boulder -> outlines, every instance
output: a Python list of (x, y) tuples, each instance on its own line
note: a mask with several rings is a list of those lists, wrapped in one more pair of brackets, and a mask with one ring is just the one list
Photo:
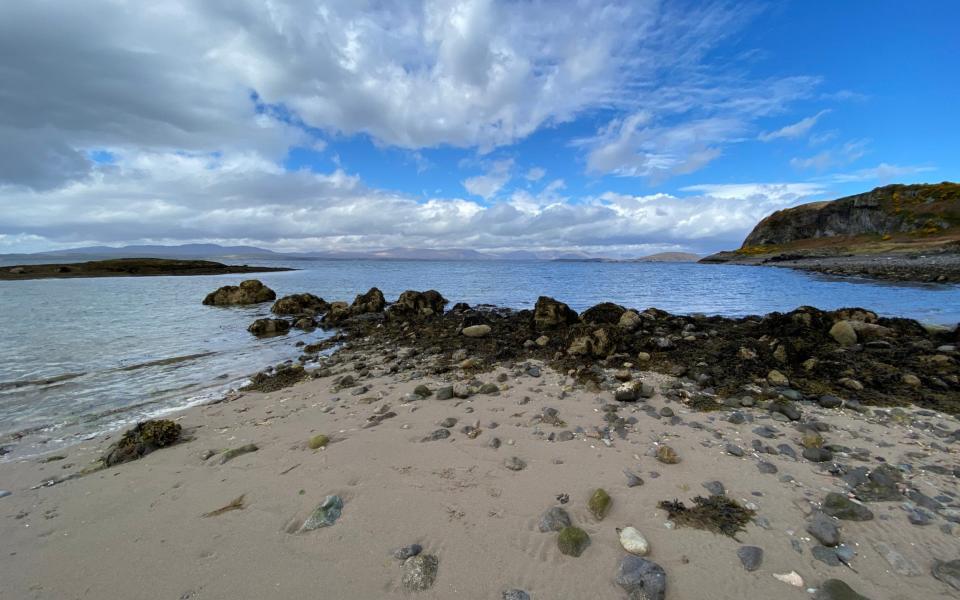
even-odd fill
[(480, 338), (485, 337), (490, 334), (491, 330), (492, 330), (490, 326), (486, 324), (477, 324), (479, 325), (474, 325), (463, 328), (462, 333), (464, 336), (472, 338)]
[(569, 306), (550, 297), (542, 296), (537, 299), (534, 311), (534, 322), (537, 329), (547, 329), (572, 324), (577, 322), (579, 318), (576, 312), (572, 310)]
[(621, 316), (618, 322), (619, 327), (627, 331), (634, 331), (641, 325), (643, 320), (636, 311), (630, 310), (626, 310)]
[(172, 445), (179, 441), (182, 430), (181, 425), (169, 420), (149, 420), (139, 423), (133, 428), (125, 432), (120, 440), (111, 445), (101, 459), (102, 464), (108, 467), (138, 459), (158, 449)]
[(598, 329), (590, 334), (577, 337), (573, 340), (568, 348), (567, 353), (572, 356), (578, 356), (598, 358), (604, 358), (610, 355), (614, 350), (614, 344), (608, 333), (605, 329)]
[(283, 334), (288, 332), (291, 326), (289, 322), (282, 319), (262, 318), (256, 320), (248, 327), (248, 331), (254, 335), (260, 337), (270, 336)]
[(829, 335), (841, 346), (851, 346), (857, 343), (858, 339), (857, 333), (850, 321), (844, 320), (834, 324), (829, 331)]
[(408, 290), (403, 292), (395, 303), (388, 310), (389, 315), (393, 317), (410, 318), (424, 317), (443, 314), (444, 308), (448, 301), (438, 292), (433, 289), (423, 292)]
[(666, 574), (661, 566), (649, 560), (633, 555), (626, 555), (619, 563), (614, 581), (626, 591), (630, 600), (663, 600), (666, 596)]
[(583, 312), (580, 316), (581, 321), (587, 324), (610, 325), (615, 325), (619, 324), (621, 317), (627, 312), (625, 308), (619, 305), (609, 302), (605, 302), (596, 305)]
[(253, 304), (271, 301), (276, 298), (275, 292), (258, 280), (245, 280), (238, 286), (224, 286), (209, 294), (203, 300), (204, 305), (224, 306), (231, 305), (242, 305)]
[(337, 301), (330, 304), (328, 309), (322, 320), (323, 323), (334, 325), (341, 322), (350, 316), (350, 306), (345, 302)]
[(313, 316), (324, 313), (328, 310), (330, 305), (324, 300), (312, 294), (305, 293), (284, 296), (276, 301), (271, 308), (272, 313), (282, 315), (300, 315)]
[(374, 287), (363, 294), (357, 295), (350, 307), (350, 311), (351, 315), (356, 315), (372, 313), (379, 313), (384, 311), (386, 303), (383, 293), (378, 288)]

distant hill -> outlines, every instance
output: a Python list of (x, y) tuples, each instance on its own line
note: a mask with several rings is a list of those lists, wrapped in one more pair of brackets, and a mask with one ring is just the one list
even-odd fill
[(878, 254), (960, 249), (960, 184), (946, 182), (937, 184), (889, 185), (865, 193), (829, 201), (811, 203), (775, 212), (758, 223), (738, 250), (722, 252), (705, 258), (701, 262), (757, 262), (850, 254)]
[(664, 252), (653, 254), (635, 259), (631, 262), (697, 262), (700, 258), (700, 256), (696, 254), (680, 252)]

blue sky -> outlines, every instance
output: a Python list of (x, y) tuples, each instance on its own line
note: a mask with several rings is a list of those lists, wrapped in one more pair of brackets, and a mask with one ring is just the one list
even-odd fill
[(779, 207), (861, 192), (886, 183), (957, 180), (959, 120), (957, 116), (960, 5), (953, 2), (757, 2), (753, 3), (432, 1), (396, 3), (208, 2), (177, 0), (163, 6), (81, 0), (66, 8), (47, 1), (0, 6), (0, 72), (5, 73), (0, 111), (0, 252), (44, 250), (86, 244), (215, 242), (252, 244), (280, 250), (351, 250), (396, 247), (464, 247), (485, 250), (577, 250), (598, 255), (633, 256), (664, 250), (712, 251), (737, 246), (756, 221)]

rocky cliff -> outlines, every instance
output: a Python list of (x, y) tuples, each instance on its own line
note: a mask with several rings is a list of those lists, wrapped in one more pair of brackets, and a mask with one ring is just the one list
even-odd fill
[(772, 246), (780, 246), (800, 241), (842, 237), (873, 236), (894, 238), (909, 234), (913, 237), (935, 237), (960, 228), (960, 184), (946, 183), (939, 184), (893, 185), (877, 188), (869, 192), (830, 201), (812, 203), (776, 212), (761, 221), (747, 237), (741, 249), (749, 252)]

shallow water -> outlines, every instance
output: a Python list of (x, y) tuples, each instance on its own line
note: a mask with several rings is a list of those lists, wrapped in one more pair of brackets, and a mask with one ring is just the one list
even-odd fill
[(258, 261), (258, 265), (289, 265), (301, 271), (225, 276), (74, 279), (0, 282), (0, 331), (5, 332), (0, 351), (0, 435), (27, 432), (10, 457), (44, 451), (130, 422), (216, 397), (258, 369), (299, 355), (294, 341), (310, 342), (327, 335), (320, 331), (257, 340), (245, 331), (250, 322), (269, 313), (269, 304), (238, 308), (205, 307), (200, 302), (209, 291), (254, 276), (282, 294), (307, 291), (329, 300), (352, 300), (353, 296), (377, 285), (391, 301), (406, 289), (438, 289), (452, 302), (485, 303), (521, 309), (532, 307), (539, 295), (555, 296), (579, 311), (604, 300), (642, 309), (653, 306), (675, 313), (696, 312), (737, 316), (789, 310), (804, 304), (826, 309), (859, 305), (889, 316), (903, 316), (950, 325), (960, 320), (960, 286), (907, 285), (834, 278), (783, 269), (720, 265), (649, 263), (381, 261)]

